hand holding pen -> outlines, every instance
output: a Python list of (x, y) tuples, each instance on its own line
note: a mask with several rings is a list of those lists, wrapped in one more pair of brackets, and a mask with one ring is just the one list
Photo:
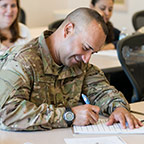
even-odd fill
[[(144, 121), (142, 120), (141, 122), (139, 121), (133, 116), (133, 120), (136, 121), (137, 124), (135, 126), (131, 124), (126, 121), (127, 122), (121, 123), (121, 124), (123, 128), (129, 127), (133, 129), (134, 128), (136, 128), (142, 126), (142, 123), (140, 123)], [(117, 119), (113, 118), (115, 119), (112, 118), (114, 113), (114, 116), (116, 112), (115, 112), (113, 113), (112, 114), (109, 118), (109, 120), (107, 124), (108, 125), (114, 124), (112, 123), (115, 121), (112, 121)], [(82, 94), (82, 97), (84, 101), (86, 104), (90, 104), (90, 102), (88, 98), (85, 94)], [(125, 113), (129, 113), (126, 109), (122, 108), (118, 108), (122, 110), (118, 113), (120, 113), (120, 112), (125, 110), (124, 114)], [(141, 114), (143, 113), (138, 113)], [(127, 119), (129, 119), (128, 117)], [(132, 119), (132, 116), (131, 117)]]
[(83, 94), (81, 95), (83, 99), (86, 104), (87, 105), (83, 105), (77, 106), (72, 108), (72, 112), (73, 111), (75, 115), (75, 119), (73, 123), (75, 125), (85, 125), (94, 124), (98, 121), (100, 108), (98, 106), (92, 105), (91, 105), (89, 100), (87, 96)]

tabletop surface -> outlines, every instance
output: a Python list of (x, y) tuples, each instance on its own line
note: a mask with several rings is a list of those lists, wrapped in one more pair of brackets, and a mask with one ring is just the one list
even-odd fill
[(99, 52), (92, 55), (90, 61), (90, 63), (97, 66), (101, 69), (105, 69), (117, 67), (121, 67), (121, 65), (118, 58), (117, 53), (117, 51), (115, 50), (107, 50), (103, 51), (99, 51)]
[[(64, 139), (65, 138), (84, 138), (97, 137), (110, 136), (108, 135), (87, 135), (73, 134), (73, 129), (71, 128), (63, 128), (59, 129), (55, 129), (47, 131), (29, 132), (12, 132), (4, 131), (0, 130), (0, 144), (49, 144), (65, 144)], [(126, 135), (122, 134), (124, 135), (116, 135), (119, 136), (128, 144), (134, 144), (138, 143), (139, 144), (143, 144), (144, 140), (144, 136), (142, 135), (133, 135), (135, 134), (130, 135)], [(144, 110), (144, 102), (139, 102), (141, 103), (135, 103), (131, 104), (131, 108), (136, 111), (136, 110), (141, 111), (143, 108)], [(138, 118), (143, 119), (144, 119), (144, 116), (138, 115), (137, 116)]]

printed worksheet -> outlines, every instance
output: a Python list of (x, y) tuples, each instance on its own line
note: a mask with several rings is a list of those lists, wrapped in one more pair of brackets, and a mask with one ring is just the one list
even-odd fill
[(120, 137), (114, 136), (107, 136), (109, 137), (104, 137), (90, 138), (66, 138), (64, 139), (66, 144), (126, 144)]
[(100, 120), (96, 123), (98, 124), (93, 125), (83, 126), (73, 126), (73, 130), (75, 134), (144, 134), (144, 126), (139, 128), (131, 129), (130, 129), (127, 127), (126, 129), (122, 129), (121, 125), (120, 123), (116, 123), (110, 126), (108, 126), (106, 125), (107, 119), (98, 119)]

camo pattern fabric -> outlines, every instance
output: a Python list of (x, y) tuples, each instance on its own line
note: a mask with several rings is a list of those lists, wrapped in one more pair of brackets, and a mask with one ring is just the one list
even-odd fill
[(67, 123), (64, 121), (63, 116), (66, 107), (73, 107), (82, 104), (81, 99), (81, 94), (83, 93), (87, 95), (92, 105), (98, 105), (101, 109), (100, 113), (106, 116), (110, 115), (116, 107), (122, 106), (129, 109), (129, 105), (122, 93), (118, 91), (112, 86), (111, 87), (109, 83), (100, 69), (95, 66), (88, 64), (81, 63), (70, 68), (66, 66), (62, 65), (60, 66), (55, 63), (51, 56), (48, 48), (46, 44), (45, 40), (52, 32), (46, 31), (39, 37), (34, 39), (27, 44), (23, 46), (14, 47), (9, 49), (1, 58), (0, 63), (0, 129), (9, 130), (20, 131), (49, 130), (55, 128), (61, 128), (68, 127)]

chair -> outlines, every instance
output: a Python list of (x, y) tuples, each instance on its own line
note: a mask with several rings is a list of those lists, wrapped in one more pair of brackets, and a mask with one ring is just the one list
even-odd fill
[(144, 100), (144, 34), (138, 33), (127, 37), (123, 39), (118, 42), (117, 47), (118, 57), (122, 66), (123, 69), (126, 74), (132, 85), (134, 90), (134, 94), (131, 99), (131, 102), (135, 102), (139, 101)]
[(61, 20), (57, 20), (48, 25), (48, 29), (52, 31), (54, 31), (61, 25), (64, 20), (65, 19), (59, 19)]
[(26, 16), (25, 11), (21, 8), (20, 8), (19, 21), (20, 22), (24, 24), (26, 24)]
[(144, 10), (140, 11), (139, 11), (135, 13), (132, 17), (132, 22), (133, 26), (136, 31), (143, 26), (144, 26)]

